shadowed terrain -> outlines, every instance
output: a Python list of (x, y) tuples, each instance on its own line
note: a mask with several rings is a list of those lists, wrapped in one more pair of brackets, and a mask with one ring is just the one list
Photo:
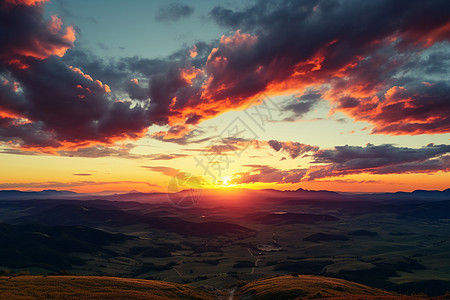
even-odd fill
[[(161, 195), (132, 195), (131, 202), (91, 198), (80, 200), (75, 198), (87, 195), (70, 194), (71, 199), (21, 199), (0, 200), (0, 235), (3, 242), (0, 246), (0, 274), (11, 276), (19, 274), (44, 275), (65, 274), (145, 279), (183, 284), (214, 292), (225, 297), (232, 287), (270, 276), (283, 276), (293, 273), (302, 274), (298, 280), (305, 280), (307, 275), (347, 280), (393, 293), (412, 294), (422, 293), (435, 297), (445, 294), (450, 288), (450, 259), (448, 255), (450, 231), (450, 199), (446, 199), (447, 191), (373, 195), (344, 195), (322, 191), (279, 191), (265, 190), (253, 191), (245, 190), (241, 193), (222, 193), (217, 196), (208, 191), (196, 206), (183, 210), (165, 201), (154, 201)], [(236, 289), (243, 297), (254, 296), (250, 288), (244, 292)], [(112, 197), (126, 198), (126, 194)], [(232, 206), (227, 199), (233, 199)]]

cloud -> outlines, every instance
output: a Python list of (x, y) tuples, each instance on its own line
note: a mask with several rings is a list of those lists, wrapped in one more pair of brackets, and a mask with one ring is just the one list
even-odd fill
[[(195, 44), (197, 55), (191, 56), (193, 45), (159, 60), (131, 57), (112, 60), (97, 57), (85, 49), (72, 49), (76, 37), (74, 27), (67, 26), (56, 16), (44, 19), (44, 1), (2, 1), (0, 5), (0, 31), (7, 33), (0, 38), (0, 139), (12, 147), (52, 153), (97, 145), (114, 145), (117, 141), (142, 139), (151, 125), (168, 126), (169, 130), (153, 135), (155, 139), (184, 143), (190, 142), (186, 137), (202, 122), (232, 110), (241, 110), (255, 103), (263, 95), (298, 94), (296, 101), (284, 107), (297, 119), (313, 108), (319, 96), (310, 91), (319, 90), (322, 98), (331, 102), (334, 111), (341, 111), (358, 121), (371, 122), (373, 134), (431, 134), (449, 132), (449, 98), (448, 68), (439, 65), (449, 66), (448, 52), (450, 35), (448, 14), (450, 1), (367, 1), (356, 4), (351, 1), (259, 1), (239, 11), (216, 7), (209, 14), (219, 24), (235, 31), (210, 44), (199, 42)], [(190, 8), (174, 4), (166, 7), (170, 17), (189, 15)], [(297, 153), (286, 150), (291, 156)]]
[(80, 148), (73, 150), (63, 150), (57, 151), (57, 154), (61, 156), (76, 157), (96, 158), (101, 157), (111, 157), (134, 158), (143, 158), (139, 155), (134, 155), (129, 152), (136, 146), (130, 143), (125, 145), (111, 146), (96, 145)]
[(0, 189), (7, 189), (30, 188), (39, 188), (44, 189), (63, 188), (76, 187), (97, 186), (107, 185), (130, 184), (140, 184), (145, 185), (151, 187), (161, 187), (158, 185), (143, 181), (78, 181), (66, 182), (50, 181), (45, 182), (37, 182), (15, 183), (0, 183)]
[(383, 184), (383, 185), (387, 184), (391, 184), (393, 182), (388, 182), (380, 180), (364, 180), (344, 179), (334, 179), (332, 180), (317, 180), (317, 182), (324, 183), (330, 183), (349, 184)]
[(180, 173), (179, 169), (163, 166), (142, 166), (140, 167), (145, 168), (151, 171), (160, 173), (166, 176), (172, 177), (175, 176)]
[[(194, 144), (208, 141), (212, 139), (212, 137), (200, 137), (205, 134), (205, 131), (200, 129), (195, 129), (185, 133), (182, 137), (177, 134), (170, 135), (167, 131), (161, 131), (153, 133), (149, 136), (152, 138), (159, 141), (168, 142), (174, 143), (180, 145)], [(178, 134), (177, 127), (176, 126), (173, 130), (177, 131)]]
[(126, 101), (114, 101), (111, 97), (111, 89), (109, 85), (91, 76), (78, 67), (65, 64), (61, 58), (72, 45), (75, 38), (72, 26), (63, 29), (61, 20), (53, 15), (50, 20), (45, 20), (43, 6), (35, 3), (28, 5), (15, 1), (13, 5), (0, 4), (0, 30), (7, 33), (0, 37), (2, 46), (0, 52), (0, 139), (10, 143), (10, 146), (56, 153), (56, 150), (72, 147), (83, 147), (95, 143), (112, 144), (118, 140), (141, 138), (145, 134), (151, 122), (144, 105), (133, 105)]
[(0, 52), (0, 60), (2, 64), (8, 65), (23, 69), (28, 68), (30, 59), (34, 59), (43, 60), (53, 55), (62, 57), (68, 49), (72, 48), (75, 40), (75, 31), (73, 26), (69, 26), (64, 29), (62, 25), (62, 20), (56, 16), (52, 16), (50, 20), (43, 20), (43, 7), (42, 3), (47, 1), (31, 0), (9, 0), (0, 4), (0, 28), (5, 33), (0, 36), (0, 43), (2, 46)]
[[(227, 86), (224, 97), (237, 98), (241, 96), (250, 97), (263, 90), (266, 94), (288, 93), (295, 89), (300, 91), (312, 87), (321, 87), (329, 89), (322, 97), (336, 105), (335, 109), (345, 113), (359, 121), (366, 121), (373, 124), (375, 134), (416, 134), (449, 132), (447, 83), (432, 75), (440, 71), (437, 67), (427, 69), (432, 87), (421, 87), (424, 75), (422, 60), (431, 60), (434, 67), (441, 62), (434, 57), (444, 58), (443, 64), (448, 64), (448, 55), (433, 56), (435, 43), (441, 49), (447, 49), (450, 36), (450, 20), (445, 12), (450, 8), (450, 3), (445, 1), (434, 1), (425, 3), (420, 1), (379, 1), (362, 3), (333, 1), (276, 1), (272, 2), (258, 1), (254, 4), (236, 12), (218, 5), (211, 12), (211, 17), (220, 25), (236, 30), (235, 38), (222, 38), (221, 45), (210, 55), (211, 68), (209, 89), (217, 89), (221, 86)], [(293, 111), (304, 112), (310, 108), (307, 101), (290, 107)], [(384, 113), (390, 108), (397, 113), (390, 113), (396, 116), (394, 124), (384, 118)], [(406, 88), (404, 97), (390, 95), (393, 88)], [(443, 110), (434, 109), (440, 105), (445, 105)], [(401, 126), (410, 121), (413, 125)]]
[(287, 183), (296, 183), (300, 182), (305, 175), (308, 169), (298, 169), (282, 170), (272, 167), (265, 165), (244, 165), (244, 167), (249, 167), (251, 171), (238, 173), (234, 174), (229, 183), (235, 184), (256, 183), (256, 182), (269, 183), (276, 183), (280, 184)]
[(192, 149), (184, 149), (187, 151), (203, 152), (201, 155), (210, 155), (214, 156), (221, 155), (239, 155), (249, 147), (260, 150), (268, 147), (278, 152), (280, 151), (288, 153), (291, 158), (294, 159), (301, 155), (319, 150), (319, 147), (300, 143), (299, 142), (271, 140), (267, 141), (262, 140), (239, 138), (218, 138), (212, 141), (208, 146), (202, 148)]
[[(297, 169), (283, 170), (268, 165), (246, 165), (250, 170), (245, 172), (235, 173), (232, 178), (231, 182), (237, 184), (263, 182), (264, 183), (298, 183), (302, 181), (308, 181), (317, 180), (321, 182), (328, 182), (322, 178), (329, 178), (355, 174), (377, 174), (381, 175), (388, 174), (434, 173), (439, 171), (446, 172), (450, 171), (450, 145), (436, 145), (432, 144), (419, 148), (397, 147), (389, 144), (377, 145), (368, 144), (364, 147), (356, 146), (337, 146), (333, 149), (323, 149), (313, 148), (312, 161), (308, 169), (302, 168)], [(382, 182), (377, 180), (332, 179), (328, 181), (343, 183), (377, 183)], [(283, 149), (283, 142), (269, 141), (272, 148), (276, 151)]]
[(310, 91), (300, 96), (293, 97), (288, 101), (286, 101), (283, 107), (283, 111), (288, 112), (292, 115), (283, 119), (283, 121), (294, 121), (302, 118), (305, 114), (309, 112), (318, 104), (321, 99), (321, 93), (314, 91)]
[(136, 145), (129, 143), (124, 145), (108, 146), (98, 145), (81, 148), (77, 148), (76, 150), (65, 150), (57, 151), (57, 154), (62, 156), (95, 158), (102, 157), (115, 157), (129, 159), (135, 159), (158, 160), (171, 160), (179, 158), (187, 157), (190, 155), (178, 153), (172, 153), (168, 154), (164, 153), (146, 154), (130, 153), (136, 146)]
[[(0, 78), (5, 84), (0, 84), (0, 110), (14, 116), (14, 118), (1, 117), (0, 139), (12, 142), (12, 146), (34, 149), (38, 148), (45, 152), (46, 150), (67, 148), (71, 146), (85, 146), (98, 143), (111, 144), (119, 140), (128, 139), (137, 139), (145, 135), (147, 128), (151, 123), (144, 106), (132, 106), (131, 102), (121, 101), (111, 101), (110, 96), (111, 90), (109, 86), (85, 73), (77, 67), (66, 66), (61, 60), (53, 57), (49, 57), (43, 60), (27, 58), (28, 69), (23, 69), (8, 65), (4, 66), (11, 72), (1, 73)], [(12, 85), (17, 82), (18, 89)]]
[(174, 168), (162, 166), (140, 166), (154, 172), (160, 173), (173, 179), (176, 179), (177, 184), (181, 186), (183, 186), (187, 183), (193, 183), (197, 184), (197, 182), (205, 182), (205, 179), (201, 176), (198, 177), (191, 174), (187, 172), (184, 172)]
[(355, 120), (368, 122), (373, 125), (372, 134), (405, 135), (434, 134), (450, 132), (450, 83), (440, 80), (433, 80), (432, 83), (421, 81), (406, 82), (404, 85), (394, 85), (388, 89), (379, 91), (377, 95), (372, 94), (360, 95), (354, 95), (360, 92), (348, 92), (348, 90), (358, 82), (355, 80), (350, 83), (346, 83), (332, 91), (328, 93), (328, 99), (332, 99), (336, 110), (344, 112)]
[(72, 175), (76, 176), (90, 176), (93, 174), (85, 173), (79, 173), (75, 174)]
[(50, 1), (48, 0), (6, 0), (5, 3), (11, 5), (18, 5), (33, 6), (37, 6), (41, 4)]
[(319, 147), (290, 141), (281, 142), (276, 140), (271, 140), (267, 141), (267, 143), (271, 148), (278, 152), (279, 151), (287, 152), (292, 159), (294, 159), (303, 154), (305, 154), (308, 152), (314, 152), (319, 150)]
[(156, 21), (177, 21), (183, 18), (187, 18), (187, 17), (191, 16), (194, 11), (194, 8), (188, 5), (179, 3), (171, 3), (160, 7), (155, 16)]
[(307, 180), (313, 180), (319, 178), (339, 176), (362, 173), (375, 174), (392, 174), (415, 173), (433, 173), (439, 171), (446, 171), (450, 170), (450, 145), (438, 145), (430, 144), (421, 148), (396, 147), (392, 145), (386, 144), (377, 146), (369, 144), (364, 147), (354, 146), (337, 146), (333, 149), (323, 149), (314, 153), (312, 164), (322, 164), (324, 165), (310, 167), (307, 176)]
[(187, 157), (190, 155), (184, 154), (170, 153), (172, 154), (162, 154), (146, 155), (145, 157), (151, 160), (171, 160), (179, 158)]

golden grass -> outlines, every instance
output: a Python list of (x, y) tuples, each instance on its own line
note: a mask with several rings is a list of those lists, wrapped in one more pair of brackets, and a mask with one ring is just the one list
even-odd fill
[(0, 299), (9, 299), (13, 300), (18, 299), (151, 299), (155, 300), (172, 299), (213, 299), (211, 296), (204, 292), (189, 286), (173, 283), (161, 281), (109, 277), (87, 276), (20, 276), (18, 277), (0, 277)]
[(250, 296), (254, 299), (283, 299), (283, 297), (287, 297), (291, 299), (299, 299), (315, 297), (317, 298), (337, 296), (338, 297), (345, 297), (358, 295), (395, 296), (394, 293), (352, 282), (340, 279), (309, 275), (299, 275), (299, 277), (289, 275), (277, 277), (267, 278), (253, 281), (242, 287), (239, 291), (240, 296)]
[[(191, 286), (162, 281), (96, 276), (26, 276), (10, 277), (0, 276), (0, 299), (14, 300), (19, 299), (127, 299), (150, 299), (154, 300), (173, 299), (217, 299), (217, 297), (226, 298), (228, 290), (216, 290), (214, 296)], [(398, 295), (394, 293), (385, 291), (360, 284), (340, 279), (308, 275), (300, 275), (296, 277), (289, 275), (256, 280), (248, 283), (235, 292), (235, 299), (320, 299), (325, 298), (329, 300), (405, 300), (424, 299), (420, 297)]]

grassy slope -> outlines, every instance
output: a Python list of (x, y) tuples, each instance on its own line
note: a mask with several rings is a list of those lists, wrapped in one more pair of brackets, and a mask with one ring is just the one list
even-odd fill
[[(296, 277), (288, 275), (286, 276), (275, 277), (256, 280), (245, 285), (239, 290), (237, 294), (244, 299), (299, 299), (312, 297), (317, 298), (334, 296), (347, 298), (351, 295), (365, 295), (369, 296), (373, 295), (380, 296), (394, 296), (395, 299), (399, 299), (393, 293), (370, 287), (360, 284), (340, 279), (309, 275), (300, 275)], [(394, 298), (388, 297), (385, 299), (392, 299)], [(362, 299), (371, 299), (370, 298), (360, 298)]]
[[(225, 298), (229, 290), (216, 291), (213, 295), (187, 285), (161, 281), (109, 277), (87, 276), (27, 276), (9, 277), (1, 276), (0, 281), (0, 299), (136, 299), (152, 299), (156, 300), (169, 299), (216, 299), (220, 295)], [(344, 280), (332, 278), (308, 275), (302, 275), (298, 277), (284, 276), (261, 279), (249, 282), (235, 292), (234, 299), (318, 299), (325, 297), (329, 300), (334, 299), (371, 300), (406, 299), (410, 300), (419, 299), (419, 297), (397, 296), (393, 293)]]
[(160, 281), (108, 277), (80, 276), (20, 276), (18, 277), (0, 277), (0, 299), (105, 299), (152, 299), (156, 300), (169, 299), (213, 299), (211, 296), (190, 286)]

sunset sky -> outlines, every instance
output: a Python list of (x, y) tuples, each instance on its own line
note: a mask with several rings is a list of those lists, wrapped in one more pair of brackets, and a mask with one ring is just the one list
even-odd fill
[(411, 191), (417, 189), (445, 189), (450, 187), (450, 1), (349, 0), (285, 1), (190, 1), (183, 2), (151, 1), (0, 0), (0, 189), (38, 190), (49, 189), (89, 192), (165, 191), (172, 176), (191, 174), (199, 178), (204, 188), (228, 187), (290, 189), (322, 189), (349, 192)]

